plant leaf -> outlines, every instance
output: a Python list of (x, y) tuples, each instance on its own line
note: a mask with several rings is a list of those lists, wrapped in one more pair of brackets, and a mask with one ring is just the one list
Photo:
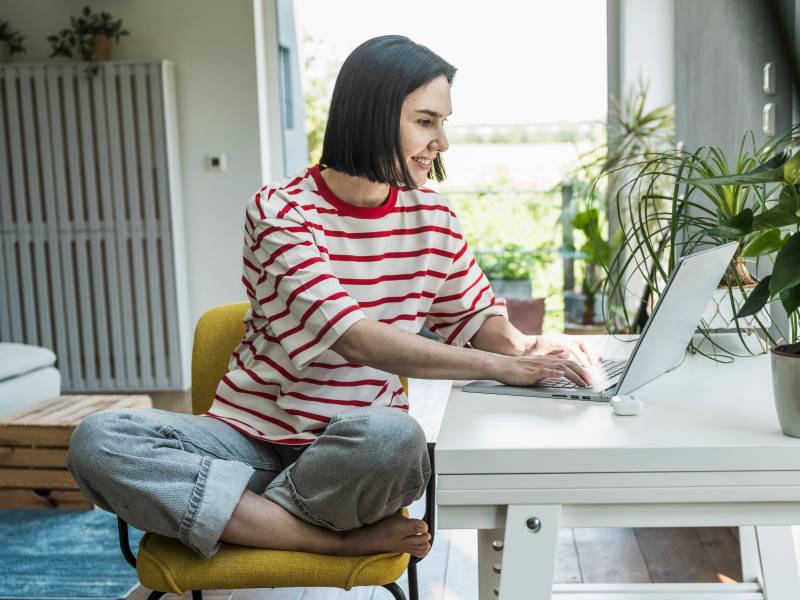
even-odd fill
[(784, 165), (791, 159), (791, 155), (787, 149), (783, 148), (772, 156), (753, 171), (770, 170)]
[(794, 286), (800, 284), (800, 232), (795, 232), (783, 246), (776, 258), (770, 284), (770, 291), (771, 295), (776, 295), (786, 289)]
[(749, 294), (745, 302), (737, 313), (737, 318), (741, 318), (755, 314), (762, 309), (769, 299), (770, 295), (770, 284), (771, 276), (765, 276)]
[(784, 164), (784, 181), (790, 184), (795, 185), (800, 184), (800, 154), (795, 154)]
[(590, 226), (597, 230), (599, 219), (598, 210), (593, 208), (585, 210), (576, 213), (572, 220), (572, 226), (577, 229), (587, 232), (587, 230)]
[(753, 229), (767, 229), (775, 227), (782, 227), (795, 224), (800, 223), (800, 190), (795, 186), (785, 186), (779, 196), (778, 203), (769, 209), (755, 216), (753, 220)]
[(765, 231), (759, 232), (750, 242), (746, 244), (742, 251), (742, 255), (748, 257), (757, 257), (767, 255), (780, 250), (785, 242), (788, 240), (788, 236), (782, 240), (780, 229), (776, 227)]
[(751, 208), (746, 208), (729, 219), (722, 224), (709, 230), (709, 234), (717, 237), (736, 238), (752, 232), (753, 228), (753, 212)]
[(773, 169), (761, 171), (755, 170), (748, 173), (738, 174), (724, 175), (706, 178), (690, 179), (685, 183), (699, 186), (706, 185), (748, 185), (764, 183), (779, 182), (784, 181), (784, 167), (773, 168)]
[(788, 315), (790, 315), (800, 307), (800, 285), (794, 285), (796, 286), (783, 290), (780, 294), (780, 299)]

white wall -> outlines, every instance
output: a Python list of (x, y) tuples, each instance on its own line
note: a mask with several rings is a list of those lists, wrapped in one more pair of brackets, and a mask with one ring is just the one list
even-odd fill
[(648, 109), (674, 102), (675, 98), (675, 51), (674, 6), (673, 0), (623, 0), (622, 19), (622, 78), (625, 91), (642, 76), (649, 84), (648, 97)]
[[(675, 102), (675, 11), (674, 0), (608, 0), (609, 38), (609, 94), (618, 98), (626, 93), (642, 77), (649, 85), (647, 109)], [(612, 40), (612, 34), (618, 33), (618, 40)]]
[[(241, 282), (241, 250), (244, 207), (249, 197), (261, 184), (261, 175), (253, 0), (93, 0), (90, 5), (94, 11), (106, 11), (124, 20), (124, 27), (131, 32), (114, 50), (114, 58), (121, 60), (145, 60), (168, 59), (176, 64), (177, 91), (185, 233), (192, 326), (204, 310), (213, 306), (246, 299)], [(68, 17), (79, 13), (86, 0), (3, 0), (0, 15), (25, 34), (26, 54), (15, 57), (16, 62), (47, 61), (50, 49), (45, 37), (68, 26)], [(223, 152), (227, 157), (227, 172), (210, 172), (206, 167), (206, 156)]]

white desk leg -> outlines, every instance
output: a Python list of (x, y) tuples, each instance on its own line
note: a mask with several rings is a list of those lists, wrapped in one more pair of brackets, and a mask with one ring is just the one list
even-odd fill
[(503, 555), (503, 549), (504, 529), (483, 529), (478, 531), (478, 556), (479, 590), (479, 600), (495, 600), (496, 596), (494, 592), (499, 587), (499, 570)]
[(760, 559), (758, 549), (758, 544), (754, 526), (739, 526), (739, 533), (740, 551), (742, 574), (742, 582), (754, 582), (762, 580)]
[(500, 579), (500, 600), (527, 600), (533, 598), (537, 600), (547, 600), (551, 599), (556, 549), (561, 509), (560, 505), (509, 505), (506, 518), (502, 568)]
[(771, 600), (797, 600), (800, 596), (800, 580), (794, 543), (792, 527), (788, 526), (756, 526), (756, 532), (763, 573), (765, 595)]

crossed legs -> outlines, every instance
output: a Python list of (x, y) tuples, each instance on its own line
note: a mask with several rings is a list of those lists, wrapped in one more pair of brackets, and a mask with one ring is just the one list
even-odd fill
[(100, 507), (113, 512), (136, 527), (181, 540), (207, 559), (212, 557), (222, 541), (263, 548), (286, 549), (342, 555), (355, 555), (386, 551), (405, 551), (421, 557), (429, 550), (426, 523), (396, 514), (399, 509), (421, 496), (430, 473), (424, 434), (413, 419), (398, 409), (371, 407), (350, 410), (335, 416), (321, 438), (306, 450), (283, 447), (248, 438), (225, 424), (210, 418), (155, 410), (111, 411), (90, 416), (77, 428), (71, 442), (67, 463), (84, 492)]

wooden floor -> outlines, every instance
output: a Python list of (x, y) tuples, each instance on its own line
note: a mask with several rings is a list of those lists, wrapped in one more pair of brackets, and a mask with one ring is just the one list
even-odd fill
[[(734, 528), (584, 528), (560, 530), (554, 578), (557, 583), (710, 583), (742, 581), (739, 554), (738, 530)], [(437, 531), (432, 551), (418, 566), (421, 600), (477, 600), (477, 536), (474, 530)], [(318, 588), (289, 588), (285, 589), (225, 590), (209, 590), (203, 596), (209, 600), (344, 600), (390, 599), (391, 595), (383, 589), (365, 588), (345, 592), (341, 590)], [(419, 420), (430, 439), (435, 439), (444, 407), (425, 402), (427, 388), (425, 384), (411, 382), (412, 413)], [(172, 410), (189, 410), (187, 399), (173, 395), (154, 399), (154, 406)], [(145, 600), (149, 591), (138, 587), (127, 600)], [(411, 507), (411, 516), (420, 516), (425, 509), (421, 501)], [(407, 584), (404, 576), (398, 583), (407, 591)]]

